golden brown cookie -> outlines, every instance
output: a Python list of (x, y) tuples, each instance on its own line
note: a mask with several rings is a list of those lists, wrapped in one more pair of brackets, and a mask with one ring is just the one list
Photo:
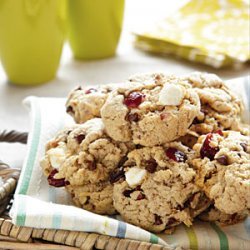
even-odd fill
[(198, 140), (197, 144), (193, 145), (196, 152), (196, 158), (192, 162), (197, 172), (196, 183), (205, 192), (209, 199), (211, 199), (217, 209), (224, 213), (229, 214), (240, 213), (250, 208), (250, 152), (249, 137), (243, 135), (235, 131), (222, 131), (220, 130), (216, 132), (201, 136)]
[(155, 74), (153, 81), (144, 81), (143, 75), (141, 81), (131, 82), (123, 87), (119, 87), (110, 94), (101, 110), (101, 116), (105, 125), (107, 132), (114, 140), (126, 142), (131, 141), (135, 144), (140, 144), (146, 146), (151, 146), (160, 145), (178, 138), (186, 134), (188, 128), (191, 124), (196, 116), (200, 113), (200, 102), (197, 93), (192, 89), (190, 84), (185, 80), (175, 77), (167, 77), (161, 74)]
[(178, 142), (173, 142), (163, 146), (151, 147), (145, 147), (134, 150), (128, 154), (128, 159), (124, 166), (124, 174), (117, 178), (114, 184), (114, 206), (121, 215), (124, 220), (131, 223), (153, 232), (159, 232), (167, 230), (181, 223), (191, 226), (193, 218), (206, 209), (211, 204), (206, 197), (200, 190), (195, 183), (196, 172), (189, 165), (193, 155), (192, 151)]

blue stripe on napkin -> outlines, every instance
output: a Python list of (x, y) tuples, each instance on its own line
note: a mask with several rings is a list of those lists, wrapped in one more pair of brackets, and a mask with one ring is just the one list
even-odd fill
[(125, 225), (127, 224), (121, 221), (119, 221), (118, 226), (118, 228), (116, 236), (120, 238), (124, 238), (125, 237), (126, 229), (127, 226)]

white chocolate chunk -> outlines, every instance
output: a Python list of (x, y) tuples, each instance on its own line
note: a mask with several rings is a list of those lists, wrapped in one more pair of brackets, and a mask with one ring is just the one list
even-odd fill
[(182, 88), (180, 86), (173, 84), (165, 84), (161, 91), (159, 95), (159, 104), (162, 105), (173, 105), (175, 106), (180, 105), (184, 96), (184, 92)]
[(52, 167), (56, 169), (59, 169), (63, 162), (65, 161), (66, 157), (65, 147), (61, 147), (63, 146), (55, 148), (50, 149), (47, 153)]
[(135, 187), (140, 184), (143, 180), (147, 173), (148, 172), (144, 169), (143, 169), (136, 167), (132, 167), (134, 168), (130, 168), (125, 174), (126, 180), (129, 186), (131, 187)]

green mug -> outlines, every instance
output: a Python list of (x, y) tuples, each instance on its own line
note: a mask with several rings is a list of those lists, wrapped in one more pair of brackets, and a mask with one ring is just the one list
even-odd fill
[(70, 45), (76, 59), (98, 59), (112, 56), (115, 54), (121, 32), (122, 26), (124, 7), (124, 0), (67, 0), (67, 15), (68, 37)]
[(65, 32), (65, 4), (64, 0), (0, 0), (0, 58), (10, 82), (20, 85), (32, 85), (46, 82), (54, 78), (59, 64), (61, 55)]

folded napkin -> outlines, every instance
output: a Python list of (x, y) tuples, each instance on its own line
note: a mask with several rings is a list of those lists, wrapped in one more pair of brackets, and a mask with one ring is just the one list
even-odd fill
[[(40, 228), (45, 228), (92, 232), (123, 238), (127, 238), (161, 244), (170, 244), (174, 249), (178, 246), (194, 249), (238, 249), (245, 250), (249, 249), (250, 225), (250, 217), (241, 223), (235, 225), (224, 227), (220, 227), (214, 223), (209, 223), (197, 221), (189, 228), (183, 225), (179, 225), (173, 235), (169, 235), (163, 234), (155, 235), (140, 228), (127, 223), (123, 222), (119, 216), (103, 216), (95, 214), (73, 206), (69, 197), (63, 188), (56, 188), (49, 186), (46, 179), (43, 175), (39, 165), (39, 161), (44, 154), (45, 146), (46, 142), (50, 139), (62, 128), (66, 125), (72, 124), (73, 120), (66, 114), (64, 106), (66, 100), (62, 98), (48, 98), (28, 97), (23, 103), (29, 108), (31, 116), (31, 129), (28, 140), (28, 151), (16, 191), (12, 208), (10, 213), (14, 224), (21, 226)], [(235, 87), (237, 84), (237, 90), (243, 94), (243, 98), (249, 105), (249, 100), (244, 89), (250, 87), (250, 84), (244, 84), (244, 80), (239, 79), (236, 81), (232, 81), (231, 85)]]
[(136, 40), (135, 44), (138, 48), (155, 53), (164, 54), (172, 54), (185, 59), (209, 65), (218, 68), (226, 66), (244, 63), (250, 60), (250, 53), (249, 48), (250, 44), (249, 37), (249, 1), (241, 0), (212, 0), (206, 1), (196, 0), (192, 0), (177, 11), (169, 16), (165, 19), (141, 31), (136, 31)]

